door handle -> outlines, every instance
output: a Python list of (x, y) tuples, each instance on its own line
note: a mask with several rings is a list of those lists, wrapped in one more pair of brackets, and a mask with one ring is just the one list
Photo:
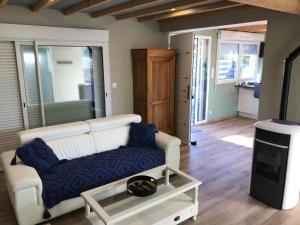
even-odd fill
[(190, 99), (190, 85), (187, 85), (187, 95), (186, 97), (189, 101)]

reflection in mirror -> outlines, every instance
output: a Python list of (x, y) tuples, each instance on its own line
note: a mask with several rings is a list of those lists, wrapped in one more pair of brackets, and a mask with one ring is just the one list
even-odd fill
[(90, 52), (87, 47), (64, 47), (54, 46), (48, 47), (44, 46), (39, 48), (39, 67), (43, 83), (44, 103), (54, 103), (74, 101), (78, 101), (83, 99), (92, 100), (91, 90), (92, 78), (92, 69), (91, 64), (92, 60)]
[[(105, 103), (104, 80), (102, 52), (102, 47), (81, 47), (59, 46), (39, 46), (38, 49), (40, 78), (41, 78), (42, 105), (44, 110), (45, 125), (52, 125), (78, 121), (101, 117), (105, 117)], [(29, 119), (34, 107), (39, 110), (40, 106), (37, 75), (35, 72), (35, 64), (33, 46), (26, 46), (30, 48), (23, 51), (23, 62), (25, 70), (26, 90), (28, 98)], [(41, 119), (36, 117), (32, 119), (33, 123), (30, 123), (30, 128), (40, 126), (37, 122)], [(37, 111), (38, 116), (41, 113)]]
[[(99, 102), (99, 98), (104, 98), (103, 70), (101, 70), (102, 59), (96, 56), (101, 54), (100, 48), (53, 46), (41, 46), (39, 49), (39, 64), (42, 81), (46, 125), (50, 125), (63, 123), (90, 119), (106, 115), (103, 109), (101, 114), (96, 115), (96, 111), (102, 108), (104, 109), (104, 100), (101, 101), (101, 105), (98, 104), (96, 109), (95, 101)], [(94, 91), (95, 81), (99, 82), (100, 79), (102, 83), (101, 90)]]

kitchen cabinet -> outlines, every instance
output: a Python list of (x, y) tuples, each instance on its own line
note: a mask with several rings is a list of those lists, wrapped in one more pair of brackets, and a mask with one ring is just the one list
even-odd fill
[(240, 87), (239, 90), (238, 107), (238, 111), (240, 116), (248, 117), (250, 118), (257, 119), (258, 115), (259, 103), (259, 98), (255, 98), (254, 95), (254, 89), (252, 88), (248, 88)]

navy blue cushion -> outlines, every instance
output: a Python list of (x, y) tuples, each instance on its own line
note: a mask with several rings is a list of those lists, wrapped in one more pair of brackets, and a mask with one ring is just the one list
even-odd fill
[[(38, 138), (35, 139), (35, 140), (30, 143), (18, 148), (16, 151), (16, 156), (18, 156), (22, 161), (25, 165), (35, 168), (39, 174), (40, 175), (46, 172), (46, 171), (59, 163), (59, 160), (52, 150), (42, 139)], [(16, 163), (14, 158), (11, 163), (12, 165)]]
[(57, 165), (41, 176), (43, 187), (42, 198), (47, 209), (51, 208), (62, 201), (72, 198), (80, 196), (80, 193), (99, 186), (127, 177), (153, 168), (165, 164), (165, 151), (155, 147), (122, 147), (118, 149), (94, 154), (87, 156), (66, 161)]
[(131, 123), (130, 128), (129, 135), (129, 139), (127, 145), (128, 146), (155, 146), (156, 144), (155, 140), (156, 126), (153, 124), (135, 123)]

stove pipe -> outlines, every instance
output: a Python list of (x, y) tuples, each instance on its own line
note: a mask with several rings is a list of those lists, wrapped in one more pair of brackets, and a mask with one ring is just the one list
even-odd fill
[(293, 62), (300, 54), (300, 44), (293, 52), (289, 54), (289, 55), (285, 60), (284, 76), (283, 81), (282, 92), (280, 110), (279, 119), (282, 120), (286, 120), (287, 114), (288, 101), (290, 84), (292, 69)]

